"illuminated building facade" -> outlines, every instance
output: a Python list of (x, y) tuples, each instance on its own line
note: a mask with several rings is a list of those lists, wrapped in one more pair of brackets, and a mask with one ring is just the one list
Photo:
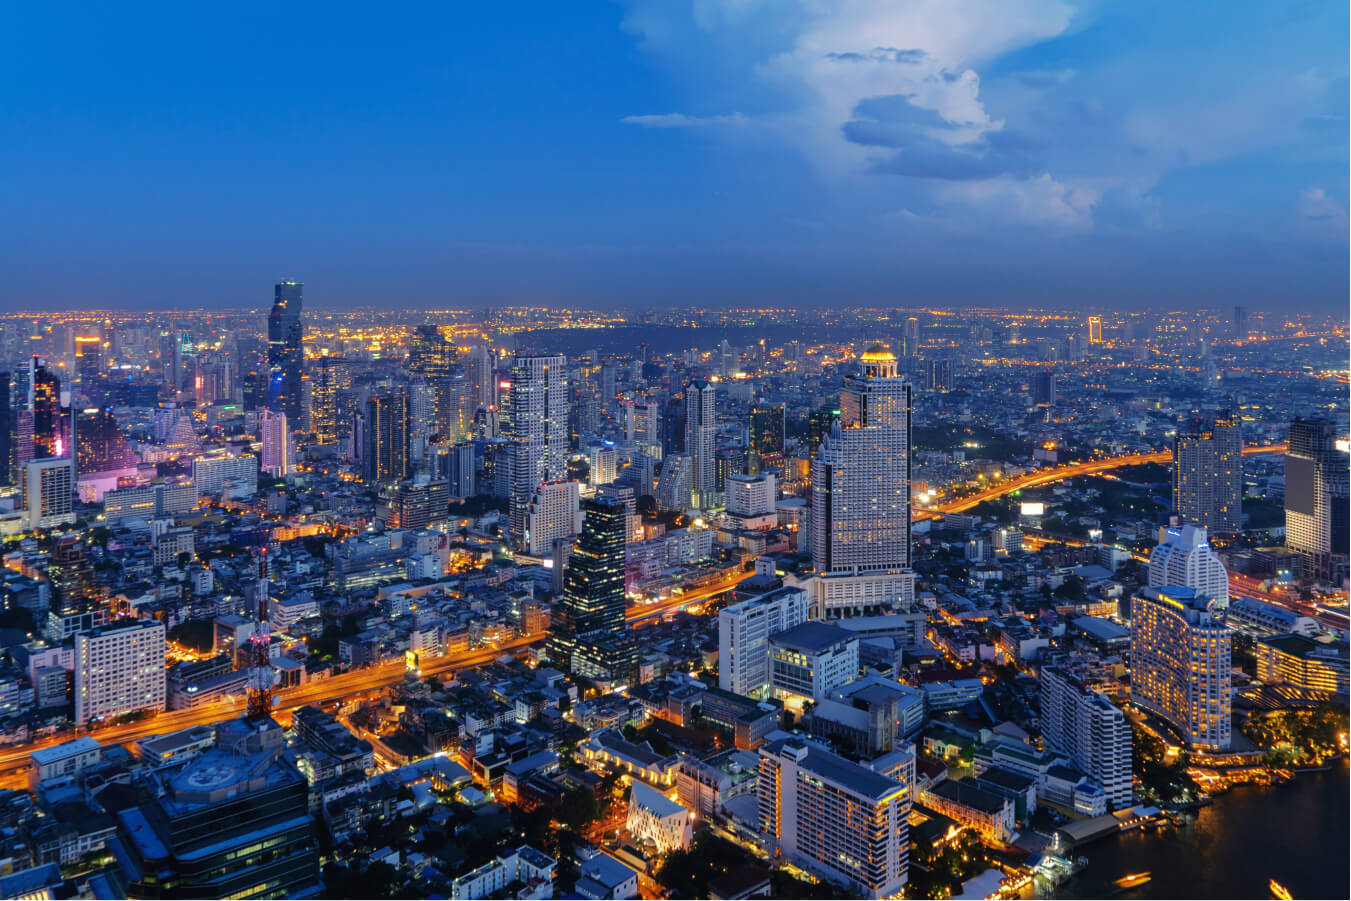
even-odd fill
[(1231, 648), (1229, 628), (1210, 610), (1211, 599), (1186, 587), (1144, 587), (1131, 601), (1131, 697), (1134, 704), (1167, 720), (1190, 746), (1204, 750), (1223, 750), (1229, 747), (1231, 735)]
[(515, 546), (520, 547), (525, 540), (530, 503), (538, 485), (565, 479), (569, 445), (568, 426), (568, 388), (566, 358), (561, 355), (527, 354), (517, 356), (512, 366), (509, 387), (509, 421), (503, 425), (508, 437), (507, 454), (509, 470), (508, 490), (511, 537)]
[(269, 408), (285, 413), (291, 423), (300, 423), (303, 419), (302, 401), (303, 341), (302, 300), (303, 284), (295, 281), (283, 281), (276, 284), (274, 302), (268, 321), (268, 363), (270, 372), (267, 399)]
[(1212, 535), (1228, 535), (1237, 533), (1241, 527), (1242, 473), (1242, 442), (1241, 427), (1237, 419), (1224, 415), (1209, 421), (1194, 420), (1179, 430), (1174, 440), (1174, 506), (1185, 522), (1205, 527)]

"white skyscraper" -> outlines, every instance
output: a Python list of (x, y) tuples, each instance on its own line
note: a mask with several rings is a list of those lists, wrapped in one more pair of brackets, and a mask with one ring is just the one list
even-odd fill
[(708, 507), (714, 499), (716, 480), (716, 468), (715, 457), (717, 432), (716, 421), (716, 390), (714, 385), (702, 380), (695, 380), (686, 387), (686, 455), (691, 457), (693, 462), (691, 488), (700, 507)]
[(1073, 673), (1059, 666), (1045, 666), (1040, 673), (1040, 706), (1043, 740), (1048, 747), (1069, 756), (1080, 769), (1101, 783), (1116, 810), (1123, 810), (1130, 806), (1132, 799), (1132, 736), (1130, 726), (1123, 712)]
[(581, 529), (583, 516), (580, 506), (580, 483), (573, 481), (544, 482), (537, 486), (527, 511), (524, 549), (531, 555), (542, 556), (551, 553), (554, 540), (577, 534)]
[(33, 530), (50, 528), (76, 522), (76, 516), (74, 512), (75, 478), (74, 461), (69, 458), (48, 458), (27, 462), (24, 473), (23, 496), (29, 528)]
[(1229, 579), (1223, 563), (1210, 547), (1205, 527), (1187, 525), (1167, 529), (1161, 536), (1161, 543), (1151, 552), (1148, 571), (1148, 583), (1149, 587), (1185, 586), (1216, 601), (1222, 610), (1229, 604)]
[(261, 470), (276, 478), (282, 478), (294, 471), (294, 459), (290, 433), (286, 413), (264, 409), (260, 414), (259, 427), (261, 442)]
[(663, 460), (655, 497), (660, 508), (669, 511), (684, 511), (690, 508), (691, 503), (693, 476), (693, 459), (687, 455), (670, 455)]
[(617, 455), (614, 447), (591, 447), (588, 452), (590, 467), (589, 483), (595, 486), (612, 483), (615, 479), (617, 470)]
[(726, 510), (729, 515), (741, 517), (754, 517), (774, 514), (776, 497), (775, 477), (771, 474), (767, 473), (753, 476), (732, 475), (727, 478)]
[(626, 404), (624, 409), (625, 435), (626, 441), (633, 443), (640, 451), (659, 461), (663, 452), (660, 428), (660, 405), (644, 401), (630, 404)]
[(719, 688), (741, 695), (763, 696), (768, 692), (770, 681), (769, 637), (802, 624), (807, 620), (809, 601), (805, 590), (794, 587), (785, 587), (722, 609), (719, 613)]
[(129, 620), (125, 622), (75, 634), (74, 684), (76, 725), (83, 726), (96, 718), (110, 718), (141, 710), (162, 711), (166, 709), (165, 630), (164, 624), (153, 620)]
[(516, 357), (511, 370), (509, 405), (508, 462), (511, 536), (516, 546), (522, 546), (525, 539), (528, 509), (537, 487), (542, 483), (560, 481), (565, 478), (568, 452), (568, 391), (566, 361), (563, 355), (524, 354)]
[(841, 414), (838, 422), (823, 439), (812, 468), (812, 549), (814, 569), (821, 574), (850, 574), (907, 569), (911, 564), (910, 465), (911, 385), (906, 377), (898, 374), (895, 355), (878, 343), (861, 355), (862, 373), (847, 379), (841, 397)]

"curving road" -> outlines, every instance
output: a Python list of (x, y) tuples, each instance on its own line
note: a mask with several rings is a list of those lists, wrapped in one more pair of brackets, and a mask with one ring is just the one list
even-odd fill
[[(929, 519), (941, 514), (965, 512), (985, 501), (1002, 497), (1015, 491), (1044, 485), (1079, 476), (1095, 475), (1125, 467), (1154, 463), (1165, 464), (1171, 462), (1173, 452), (1166, 450), (1152, 453), (1121, 455), (1048, 468), (994, 484), (973, 494), (963, 496), (923, 509), (915, 515), (915, 519)], [(1285, 454), (1287, 444), (1272, 445), (1254, 445), (1243, 448), (1243, 455)]]

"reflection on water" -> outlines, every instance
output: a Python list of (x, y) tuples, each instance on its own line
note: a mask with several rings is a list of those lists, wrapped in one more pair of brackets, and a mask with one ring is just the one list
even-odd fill
[[(1077, 849), (1090, 860), (1087, 869), (1059, 889), (1058, 897), (1069, 899), (1104, 898), (1175, 898), (1216, 899), (1269, 898), (1268, 885), (1272, 878), (1286, 887), (1295, 899), (1351, 897), (1351, 866), (1346, 853), (1351, 840), (1351, 788), (1346, 761), (1339, 762), (1331, 771), (1300, 774), (1292, 785), (1273, 787), (1240, 787), (1216, 799), (1213, 805), (1200, 809), (1195, 822), (1181, 828), (1165, 827), (1156, 832), (1130, 831)], [(1123, 890), (1116, 884), (1122, 877), (1148, 871), (1152, 877), (1146, 882)]]

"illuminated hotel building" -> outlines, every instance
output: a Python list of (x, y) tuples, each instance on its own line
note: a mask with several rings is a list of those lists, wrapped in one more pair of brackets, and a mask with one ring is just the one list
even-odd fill
[(1150, 554), (1148, 569), (1148, 584), (1153, 587), (1184, 586), (1215, 600), (1223, 608), (1229, 605), (1229, 578), (1223, 563), (1208, 542), (1205, 528), (1188, 525), (1167, 529), (1161, 542)]
[(1103, 342), (1102, 331), (1102, 321), (1100, 316), (1094, 315), (1088, 317), (1087, 322), (1088, 342), (1091, 344), (1099, 344)]
[(1180, 429), (1174, 440), (1174, 506), (1185, 522), (1205, 527), (1212, 535), (1227, 535), (1236, 533), (1240, 530), (1242, 487), (1242, 442), (1241, 427), (1237, 419), (1222, 415), (1210, 422), (1194, 421)]
[(908, 880), (909, 814), (913, 803), (914, 751), (898, 751), (879, 759), (890, 763), (885, 774), (852, 762), (808, 741), (782, 738), (759, 748), (758, 795), (760, 830), (770, 853), (829, 881), (845, 883), (858, 897), (879, 899), (898, 896)]
[(1256, 644), (1256, 674), (1259, 681), (1266, 684), (1287, 684), (1303, 689), (1346, 695), (1351, 691), (1351, 664), (1348, 657), (1348, 645), (1345, 641), (1321, 642), (1305, 635), (1286, 634), (1260, 639)]
[(911, 383), (897, 372), (897, 358), (879, 343), (861, 355), (862, 374), (848, 378), (842, 391), (839, 420), (823, 439), (812, 467), (812, 552), (814, 569), (821, 574), (848, 574), (907, 569), (911, 561), (910, 473)]
[(508, 438), (509, 479), (508, 484), (511, 537), (515, 546), (521, 547), (526, 539), (530, 506), (539, 484), (564, 480), (569, 448), (568, 421), (568, 389), (566, 359), (563, 355), (523, 354), (516, 357), (511, 369), (508, 400), (504, 403), (510, 418), (503, 426)]
[(1177, 729), (1189, 746), (1205, 750), (1227, 750), (1231, 735), (1231, 648), (1229, 628), (1210, 611), (1211, 598), (1183, 586), (1145, 587), (1133, 598), (1131, 608), (1131, 699), (1136, 705), (1163, 718)]

